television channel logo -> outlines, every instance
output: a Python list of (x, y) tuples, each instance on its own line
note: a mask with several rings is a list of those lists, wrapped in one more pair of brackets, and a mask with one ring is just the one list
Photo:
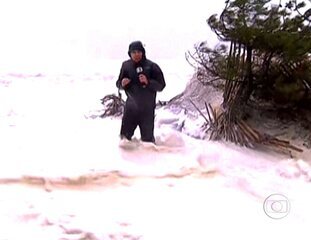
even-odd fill
[(290, 203), (287, 197), (281, 194), (272, 194), (265, 199), (263, 207), (264, 207), (264, 211), (268, 217), (275, 219), (280, 219), (285, 217), (289, 214), (290, 208)]

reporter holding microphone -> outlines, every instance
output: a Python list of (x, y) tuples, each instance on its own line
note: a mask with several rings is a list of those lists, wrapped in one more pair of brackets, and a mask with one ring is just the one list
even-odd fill
[(160, 67), (152, 61), (146, 58), (146, 54), (145, 49), (141, 41), (135, 41), (129, 44), (128, 54), (130, 58), (129, 60), (123, 62), (121, 67), (119, 76), (116, 82), (117, 87), (125, 91), (127, 97), (121, 125), (120, 135), (121, 139), (126, 138), (130, 141), (138, 125), (140, 130), (141, 140), (147, 142), (155, 142), (154, 133), (154, 122), (157, 92), (162, 91), (166, 85), (163, 73)]

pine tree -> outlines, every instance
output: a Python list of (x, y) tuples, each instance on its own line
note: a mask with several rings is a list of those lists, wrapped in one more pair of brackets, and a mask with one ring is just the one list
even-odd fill
[[(311, 76), (311, 8), (306, 10), (306, 5), (303, 1), (291, 0), (283, 4), (272, 4), (270, 0), (227, 0), (223, 11), (219, 16), (214, 14), (207, 20), (208, 24), (222, 42), (229, 42), (230, 47), (227, 53), (216, 54), (217, 50), (208, 49), (204, 44), (196, 48), (196, 55), (191, 56), (200, 65), (198, 70), (202, 69), (215, 77), (223, 77), (225, 81), (224, 85), (223, 100), (221, 112), (217, 114), (210, 106), (206, 105), (210, 124), (211, 140), (224, 139), (246, 146), (251, 146), (256, 143), (277, 145), (297, 150), (288, 143), (259, 132), (249, 127), (243, 120), (243, 107), (252, 94), (260, 90), (275, 98), (277, 94), (291, 101), (296, 101), (310, 96)], [(221, 63), (225, 58), (226, 64)]]
[[(236, 0), (232, 1), (226, 1), (226, 5), (223, 11), (219, 17), (215, 14), (208, 19), (208, 23), (210, 27), (217, 35), (221, 41), (228, 41), (239, 45), (238, 53), (228, 53), (235, 56), (228, 56), (228, 61), (232, 63), (232, 58), (245, 58), (239, 63), (242, 64), (243, 72), (236, 70), (242, 67), (228, 63), (228, 66), (235, 69), (227, 69), (227, 71), (239, 75), (240, 80), (245, 81), (244, 87), (247, 88), (244, 92), (244, 99), (246, 101), (257, 85), (264, 85), (270, 88), (275, 85), (275, 79), (281, 79), (282, 84), (297, 82), (311, 85), (310, 74), (311, 32), (311, 9), (304, 10), (306, 6), (305, 2), (290, 1), (286, 2), (283, 7), (281, 4), (276, 5), (271, 4), (271, 0)], [(244, 51), (246, 52), (245, 56), (240, 53)]]

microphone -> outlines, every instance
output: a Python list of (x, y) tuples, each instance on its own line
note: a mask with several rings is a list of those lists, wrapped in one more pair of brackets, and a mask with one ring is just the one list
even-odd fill
[[(143, 73), (143, 68), (141, 67), (137, 67), (136, 69), (136, 73), (138, 74), (139, 77), (139, 74)], [(142, 83), (143, 88), (147, 87), (145, 86), (147, 85)]]
[(143, 72), (143, 68), (141, 67), (137, 67), (136, 69), (136, 73), (139, 74)]

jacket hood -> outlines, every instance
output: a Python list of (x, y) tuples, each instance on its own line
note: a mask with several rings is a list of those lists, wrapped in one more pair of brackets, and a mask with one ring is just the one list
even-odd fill
[(142, 52), (143, 54), (143, 59), (147, 58), (146, 57), (146, 54), (145, 49), (141, 41), (135, 41), (131, 43), (130, 43), (128, 51), (128, 54), (131, 58), (130, 54), (132, 51), (137, 50)]

